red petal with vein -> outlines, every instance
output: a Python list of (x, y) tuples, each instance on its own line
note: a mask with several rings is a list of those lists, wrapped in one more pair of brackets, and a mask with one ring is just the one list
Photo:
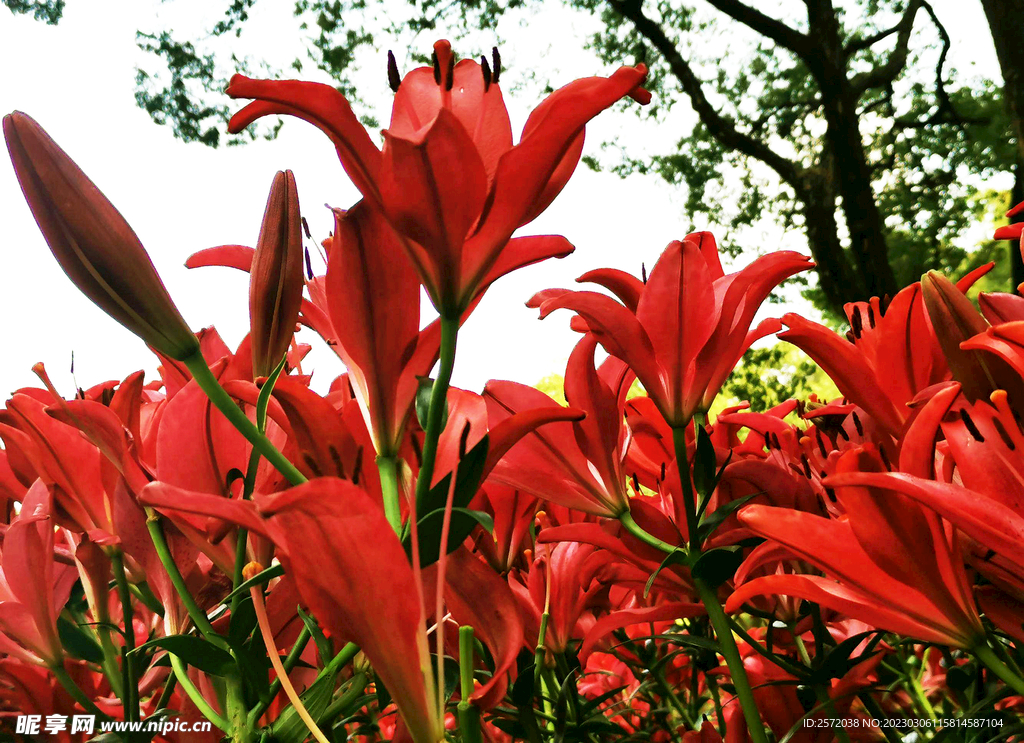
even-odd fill
[(239, 525), (264, 536), (270, 536), (271, 532), (250, 501), (245, 501), (192, 491), (162, 482), (153, 482), (144, 487), (138, 496), (140, 503), (151, 507), (170, 512), (178, 512), (220, 519)]
[(926, 480), (902, 473), (851, 472), (828, 477), (827, 484), (832, 487), (857, 486), (883, 488), (903, 494), (934, 510), (976, 540), (996, 551), (1024, 564), (1024, 516), (1001, 504), (980, 494), (953, 484)]
[(958, 647), (970, 647), (969, 640), (947, 631), (940, 627), (920, 621), (893, 608), (892, 602), (872, 596), (822, 577), (801, 575), (773, 575), (755, 579), (737, 588), (726, 602), (725, 612), (736, 613), (749, 598), (756, 596), (786, 595), (807, 600), (888, 631), (916, 638), (923, 641)]
[(289, 423), (302, 459), (300, 466), (304, 466), (312, 477), (334, 476), (344, 479), (350, 479), (357, 466), (359, 455), (358, 446), (352, 435), (342, 423), (340, 413), (328, 402), (305, 385), (290, 378), (281, 376), (275, 385), (272, 394), (280, 402)]
[(441, 296), (457, 296), (463, 277), (463, 246), (470, 229), (479, 217), (486, 197), (487, 177), (484, 166), (469, 134), (450, 110), (442, 109), (429, 127), (409, 140), (386, 132), (380, 188), (382, 202), (389, 221), (400, 233), (413, 239), (421, 248), (413, 248), (414, 260), (420, 264), (421, 278), (436, 300)]
[(294, 579), (300, 596), (331, 634), (357, 643), (395, 700), (416, 743), (434, 743), (444, 737), (424, 680), (430, 677), (429, 660), (423, 626), (424, 619), (417, 584), (401, 544), (389, 526), (379, 505), (360, 488), (336, 478), (321, 478), (276, 495), (260, 499), (257, 506), (270, 523), (273, 541), (283, 548), (282, 563)]
[(398, 400), (397, 392), (419, 334), (419, 281), (394, 232), (377, 211), (363, 201), (343, 215), (336, 215), (335, 232), (331, 247), (325, 286), (328, 311), (338, 343), (337, 350), (349, 369), (367, 425), (379, 453), (393, 453), (402, 434), (402, 425), (408, 415), (412, 400), (407, 395)]
[(994, 325), (1015, 321), (1024, 321), (1024, 297), (1015, 294), (1003, 293), (991, 293), (981, 292), (978, 297), (980, 309), (988, 322)]
[(324, 131), (334, 142), (343, 166), (355, 185), (365, 196), (376, 196), (377, 179), (381, 164), (381, 154), (353, 112), (349, 103), (335, 88), (325, 84), (288, 80), (280, 81), (256, 80), (237, 74), (232, 77), (226, 93), (233, 98), (249, 98), (258, 99), (232, 116), (228, 127), (230, 132), (236, 133), (263, 116), (275, 114), (288, 114), (300, 117)]
[(575, 167), (575, 146), (583, 128), (589, 120), (641, 85), (646, 76), (646, 68), (641, 65), (635, 68), (622, 67), (608, 78), (595, 77), (575, 81), (555, 92), (539, 105), (529, 118), (520, 143), (503, 155), (499, 161), (491, 193), (489, 208), (477, 232), (467, 245), (467, 254), (481, 256), (480, 264), (486, 266), (492, 253), (506, 242), (515, 229), (536, 217), (556, 196)]
[(800, 348), (827, 372), (843, 394), (870, 414), (892, 435), (898, 435), (902, 427), (905, 413), (895, 407), (884, 389), (880, 387), (872, 370), (865, 362), (855, 345), (840, 337), (824, 326), (806, 319), (794, 313), (787, 313), (781, 320), (789, 328), (777, 337)]
[(213, 247), (201, 250), (189, 256), (185, 263), (186, 268), (211, 267), (221, 267), (234, 268), (242, 271), (249, 272), (251, 268), (255, 249), (251, 247), (231, 244)]
[(448, 609), (459, 623), (473, 626), (476, 636), (488, 647), (495, 662), (495, 668), (491, 679), (473, 692), (472, 701), (483, 710), (489, 710), (501, 701), (508, 686), (510, 672), (514, 672), (517, 657), (524, 641), (524, 628), (517, 601), (507, 583), (485, 563), (465, 547), (448, 554), (448, 566), (446, 572), (445, 598)]
[[(663, 374), (668, 398), (661, 400), (661, 406), (670, 421), (682, 422), (685, 417), (683, 394), (694, 361), (715, 330), (722, 308), (716, 301), (710, 271), (696, 239), (672, 242), (662, 254), (651, 273), (637, 307), (636, 317), (649, 337)], [(629, 364), (630, 357), (621, 357)], [(658, 397), (648, 389), (652, 397)]]
[(617, 269), (605, 268), (589, 271), (578, 277), (576, 282), (585, 283), (595, 283), (609, 290), (629, 309), (635, 313), (644, 287), (643, 282), (631, 274)]
[(556, 235), (540, 235), (534, 236), (515, 237), (508, 241), (498, 257), (487, 273), (479, 283), (479, 291), (483, 291), (498, 279), (517, 269), (552, 258), (563, 258), (574, 252), (575, 248), (566, 238)]

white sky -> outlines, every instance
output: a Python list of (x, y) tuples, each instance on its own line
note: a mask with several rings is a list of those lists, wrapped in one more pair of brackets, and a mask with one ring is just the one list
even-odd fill
[[(304, 214), (318, 239), (331, 229), (330, 215), (321, 205), (350, 206), (359, 196), (344, 175), (325, 136), (303, 123), (289, 121), (276, 141), (216, 150), (175, 140), (168, 128), (155, 125), (135, 104), (136, 29), (159, 29), (169, 20), (178, 31), (191, 20), (198, 29), (210, 25), (200, 14), (223, 3), (69, 0), (64, 18), (56, 28), (0, 9), (0, 114), (21, 109), (36, 118), (99, 186), (135, 228), (187, 321), (195, 329), (214, 324), (232, 347), (248, 330), (247, 283), (243, 274), (225, 269), (185, 270), (184, 259), (198, 249), (224, 243), (254, 244), (273, 173), (288, 167), (295, 172)], [(507, 378), (530, 384), (551, 373), (561, 373), (576, 336), (568, 330), (568, 313), (558, 313), (542, 323), (522, 303), (538, 289), (571, 285), (575, 277), (592, 268), (612, 266), (638, 273), (642, 261), (650, 268), (666, 243), (698, 228), (723, 233), (716, 225), (693, 221), (682, 211), (683, 195), (654, 179), (594, 173), (582, 165), (552, 208), (520, 234), (564, 233), (577, 247), (575, 255), (520, 271), (496, 283), (462, 331), (454, 384), (479, 390), (489, 378)], [(73, 349), (78, 383), (85, 387), (144, 367), (152, 378), (156, 362), (145, 346), (76, 291), (54, 261), (28, 212), (5, 151), (0, 165), (0, 396), (37, 382), (29, 367), (42, 360), (62, 393), (73, 392), (68, 366)], [(611, 71), (576, 50), (586, 29), (558, 7), (504, 29), (502, 55), (507, 67), (545, 65), (557, 86), (580, 76)], [(953, 38), (952, 64), (999, 80), (999, 72), (979, 0), (937, 0), (933, 3)], [(677, 139), (694, 118), (684, 109), (670, 128), (639, 120), (620, 106), (588, 127), (588, 152), (595, 154), (600, 142), (619, 138), (656, 147)], [(293, 57), (296, 37), (287, 19), (292, 2), (277, 3), (269, 12), (263, 0), (252, 23), (269, 49), (287, 48)], [(335, 356), (308, 330), (302, 334), (313, 346), (314, 387), (322, 390), (343, 368)], [(744, 244), (804, 250), (802, 237), (769, 230), (736, 235)], [(539, 98), (506, 91), (515, 132)], [(382, 52), (380, 66), (366, 84), (380, 89), (377, 119), (388, 121)], [(802, 304), (766, 306), (761, 316), (802, 308)]]

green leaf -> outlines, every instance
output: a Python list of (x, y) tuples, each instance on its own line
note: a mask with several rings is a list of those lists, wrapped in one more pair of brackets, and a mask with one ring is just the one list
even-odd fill
[(74, 658), (97, 664), (102, 663), (104, 657), (102, 648), (90, 634), (80, 627), (61, 616), (57, 620), (58, 635), (62, 646), (66, 652)]
[[(450, 553), (459, 547), (476, 526), (481, 526), (489, 532), (493, 532), (494, 526), (492, 517), (484, 512), (458, 507), (453, 507), (451, 515), (446, 553)], [(444, 508), (429, 512), (418, 521), (418, 529), (419, 549), (421, 565), (425, 567), (436, 562), (439, 557), (444, 518)], [(411, 534), (405, 545), (407, 554), (411, 555)]]
[(732, 577), (743, 560), (743, 554), (739, 547), (734, 546), (713, 549), (703, 553), (694, 564), (691, 569), (691, 576), (702, 580), (713, 589), (719, 586)]
[(693, 466), (693, 479), (696, 492), (705, 500), (713, 491), (715, 482), (716, 462), (714, 447), (704, 426), (695, 423), (696, 431), (696, 448)]
[(212, 675), (222, 676), (235, 666), (235, 661), (231, 654), (202, 638), (191, 635), (171, 635), (154, 639), (147, 642), (131, 651), (132, 655), (139, 654), (143, 651), (150, 648), (162, 648), (174, 654), (187, 664)]
[(686, 552), (679, 549), (675, 549), (666, 556), (655, 571), (651, 574), (645, 585), (643, 597), (647, 598), (654, 582), (663, 569), (672, 565), (685, 564), (688, 556)]
[(266, 654), (266, 649), (261, 637), (257, 636), (248, 641), (241, 644), (232, 646), (247, 690), (264, 704), (270, 704), (269, 674), (270, 660)]
[(243, 642), (251, 634), (257, 623), (255, 608), (250, 597), (246, 596), (239, 603), (235, 614), (230, 617), (228, 636), (229, 643), (234, 646)]
[[(415, 400), (415, 406), (417, 418), (421, 428), (426, 429), (428, 420), (431, 395), (433, 390), (434, 380), (429, 377), (421, 376), (418, 379), (419, 384)], [(447, 398), (444, 402), (445, 407), (442, 416), (441, 430), (443, 431), (447, 424), (448, 416)]]
[(287, 353), (271, 373), (265, 382), (260, 388), (259, 394), (257, 399), (256, 410), (257, 424), (261, 431), (265, 429), (267, 412), (271, 396), (277, 380), (283, 371), (286, 363)]
[(763, 494), (764, 491), (759, 491), (729, 502), (717, 508), (703, 519), (698, 528), (699, 539), (702, 543), (713, 534), (726, 518), (737, 511), (749, 502), (753, 498)]
[(322, 662), (325, 663), (334, 656), (333, 648), (316, 621), (312, 616), (303, 611), (301, 607), (296, 607), (297, 612), (308, 630), (316, 645)]
[[(337, 672), (321, 676), (299, 697), (313, 719), (318, 722), (332, 700), (337, 674)], [(272, 739), (277, 743), (303, 743), (309, 736), (309, 731), (305, 724), (299, 716), (294, 707), (289, 705), (280, 715), (271, 727)]]
[(267, 583), (272, 579), (280, 576), (284, 574), (284, 567), (280, 564), (276, 564), (267, 568), (256, 575), (252, 578), (244, 582), (222, 599), (221, 604), (228, 604), (232, 598), (239, 594), (248, 593), (251, 587)]
[[(493, 523), (488, 515), (467, 508), (476, 494), (483, 476), (489, 448), (489, 440), (486, 436), (462, 457), (458, 464), (453, 503), (453, 510), (447, 547), (449, 552), (459, 547), (476, 526), (480, 525), (489, 531), (493, 531)], [(425, 501), (424, 513), (418, 520), (420, 556), (423, 567), (431, 564), (437, 560), (440, 549), (440, 539), (443, 515), (451, 482), (451, 473), (447, 473), (430, 491)], [(403, 544), (408, 555), (412, 553), (411, 530), (407, 523), (403, 536)]]

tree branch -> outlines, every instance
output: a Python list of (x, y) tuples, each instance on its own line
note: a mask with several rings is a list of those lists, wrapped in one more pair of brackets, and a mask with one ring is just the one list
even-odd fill
[(776, 19), (765, 14), (737, 0), (706, 0), (709, 4), (732, 18), (773, 41), (780, 46), (789, 50), (806, 60), (812, 54), (812, 46), (807, 36)]
[(615, 8), (633, 23), (639, 33), (644, 37), (664, 56), (672, 72), (676, 76), (701, 121), (715, 138), (725, 146), (765, 163), (770, 167), (785, 181), (798, 189), (802, 188), (800, 181), (800, 169), (797, 164), (776, 153), (764, 142), (738, 129), (734, 121), (722, 115), (709, 101), (696, 74), (658, 23), (644, 15), (639, 0), (610, 0)]
[(924, 0), (912, 0), (900, 21), (895, 28), (897, 35), (896, 44), (885, 63), (867, 72), (857, 75), (851, 80), (851, 84), (858, 98), (865, 91), (871, 88), (883, 86), (893, 81), (906, 66), (909, 53), (909, 43), (917, 13), (926, 4)]

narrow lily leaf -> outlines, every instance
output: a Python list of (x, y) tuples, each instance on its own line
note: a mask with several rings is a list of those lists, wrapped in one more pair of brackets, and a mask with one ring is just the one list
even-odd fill
[[(451, 553), (460, 546), (477, 525), (481, 526), (491, 534), (494, 529), (493, 519), (487, 513), (460, 507), (453, 507), (451, 515), (446, 553)], [(419, 548), (421, 565), (425, 567), (437, 561), (439, 555), (445, 508), (440, 508), (432, 511), (421, 518), (418, 523)], [(411, 556), (412, 544), (410, 535), (403, 543), (407, 553)]]
[(333, 655), (332, 647), (315, 619), (299, 607), (297, 607), (296, 611), (313, 638), (323, 663), (326, 663)]
[(662, 570), (668, 566), (684, 564), (687, 558), (687, 552), (677, 549), (666, 555), (666, 556), (655, 571), (650, 576), (645, 585), (643, 596), (646, 600), (648, 596), (655, 580)]
[(712, 549), (703, 553), (696, 561), (691, 569), (692, 576), (702, 580), (712, 588), (717, 588), (733, 576), (743, 560), (744, 556), (740, 548), (735, 546)]
[(63, 648), (72, 657), (94, 663), (101, 663), (104, 657), (102, 649), (91, 635), (75, 624), (62, 617), (57, 617), (57, 631)]
[(241, 584), (221, 601), (221, 605), (230, 603), (231, 599), (240, 594), (247, 594), (251, 587), (265, 584), (274, 578), (279, 577), (284, 574), (284, 567), (280, 564), (275, 564), (257, 574), (257, 575)]
[(696, 431), (696, 450), (693, 468), (693, 479), (697, 494), (701, 497), (702, 502), (709, 498), (713, 490), (716, 471), (716, 463), (714, 447), (704, 426), (695, 423)]
[(151, 640), (135, 648), (131, 653), (138, 654), (149, 648), (162, 648), (181, 658), (186, 664), (212, 675), (222, 676), (235, 666), (235, 661), (229, 653), (202, 638), (190, 635), (171, 635)]
[(725, 520), (729, 516), (737, 511), (754, 498), (764, 493), (760, 491), (736, 499), (717, 508), (702, 521), (699, 526), (698, 531), (701, 542), (705, 541)]

